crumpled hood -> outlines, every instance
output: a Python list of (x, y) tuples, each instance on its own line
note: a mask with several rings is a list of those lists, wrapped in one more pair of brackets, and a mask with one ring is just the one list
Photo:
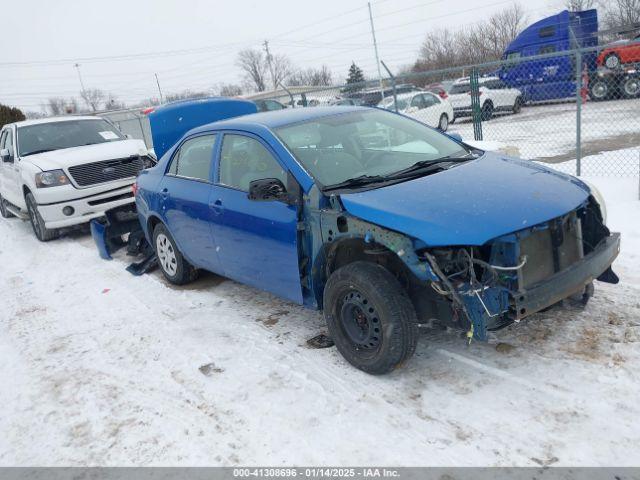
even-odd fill
[(589, 195), (589, 188), (579, 180), (529, 161), (503, 157), (492, 153), (485, 153), (481, 158), (456, 166), (451, 169), (413, 180), (377, 189), (355, 193), (342, 194), (340, 198), (345, 209), (351, 214), (364, 220), (405, 234), (420, 240), (429, 246), (460, 245), (481, 245), (494, 238), (541, 223), (569, 212), (584, 203)]
[(133, 155), (147, 155), (147, 149), (143, 141), (134, 139), (128, 139), (126, 140), (116, 141), (57, 150), (27, 156), (23, 157), (22, 161), (29, 162), (44, 171), (58, 169), (66, 169), (71, 166), (99, 161), (123, 158), (127, 158)]

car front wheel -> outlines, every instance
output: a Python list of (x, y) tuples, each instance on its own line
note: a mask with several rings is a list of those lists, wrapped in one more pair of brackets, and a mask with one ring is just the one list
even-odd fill
[(483, 104), (481, 111), (481, 118), (483, 121), (487, 121), (491, 119), (493, 116), (494, 108), (492, 103), (488, 101)]
[(35, 235), (40, 241), (45, 242), (52, 240), (59, 237), (59, 231), (55, 229), (49, 229), (45, 227), (45, 223), (38, 210), (36, 201), (32, 193), (28, 193), (26, 196), (26, 203), (30, 221)]
[(170, 282), (177, 285), (182, 285), (190, 282), (194, 280), (198, 277), (198, 270), (195, 268), (186, 260), (178, 249), (174, 240), (166, 227), (162, 224), (158, 224), (153, 231), (153, 243), (161, 270), (166, 279)]
[(415, 351), (418, 334), (416, 315), (414, 308), (408, 296), (396, 278), (385, 268), (375, 263), (358, 261), (337, 269), (328, 279), (324, 293), (324, 313), (329, 333), (343, 357), (354, 366), (370, 374), (385, 374), (399, 367), (411, 357)]
[(513, 113), (516, 114), (520, 112), (522, 107), (522, 99), (521, 97), (517, 97), (514, 103), (513, 109)]
[(0, 196), (0, 215), (4, 218), (10, 218), (14, 216), (12, 213), (7, 210), (6, 205), (6, 200), (3, 199), (1, 195)]

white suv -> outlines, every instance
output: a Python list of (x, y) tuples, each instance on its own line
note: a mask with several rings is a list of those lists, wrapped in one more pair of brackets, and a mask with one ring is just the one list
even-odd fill
[(0, 214), (4, 217), (16, 216), (30, 220), (35, 234), (39, 240), (46, 241), (57, 237), (60, 228), (84, 223), (103, 215), (105, 211), (118, 206), (134, 202), (131, 186), (140, 170), (155, 163), (142, 140), (129, 139), (104, 118), (71, 116), (18, 122), (3, 126), (0, 135)]
[[(481, 77), (479, 80), (479, 88), (481, 112), (481, 116), (482, 120), (490, 120), (493, 116), (494, 112), (506, 112), (519, 113), (523, 104), (522, 92), (514, 88), (510, 88), (501, 80), (497, 77)], [(456, 80), (450, 89), (448, 99), (453, 107), (455, 118), (472, 115), (471, 96), (471, 89), (469, 76)]]

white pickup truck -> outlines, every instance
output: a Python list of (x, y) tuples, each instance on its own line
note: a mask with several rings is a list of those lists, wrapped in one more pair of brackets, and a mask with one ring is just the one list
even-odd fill
[(129, 139), (105, 119), (94, 117), (69, 116), (23, 121), (4, 125), (0, 134), (0, 214), (5, 218), (15, 216), (30, 220), (35, 234), (39, 240), (46, 241), (56, 238), (61, 228), (82, 224), (103, 215), (105, 211), (118, 206), (134, 202), (131, 186), (140, 170), (153, 164), (154, 160), (141, 140)]

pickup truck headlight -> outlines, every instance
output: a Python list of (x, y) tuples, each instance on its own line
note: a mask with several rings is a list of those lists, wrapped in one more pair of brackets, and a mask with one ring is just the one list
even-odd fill
[(37, 173), (35, 177), (35, 183), (38, 188), (44, 188), (57, 186), (66, 185), (70, 183), (68, 178), (62, 169), (57, 169), (59, 170), (54, 170)]

